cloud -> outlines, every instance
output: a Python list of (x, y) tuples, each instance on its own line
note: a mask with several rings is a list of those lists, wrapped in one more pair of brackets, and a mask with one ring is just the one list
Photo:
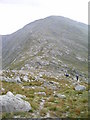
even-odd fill
[(14, 4), (26, 5), (35, 6), (39, 6), (40, 5), (40, 1), (39, 3), (40, 0), (0, 0), (0, 3), (3, 4), (12, 4), (16, 5)]
[(35, 20), (47, 17), (48, 16), (55, 15), (67, 17), (77, 21), (87, 23), (88, 19), (88, 0), (66, 0), (68, 1), (64, 0), (0, 0), (0, 34), (4, 34), (11, 33), (21, 28), (25, 25)]

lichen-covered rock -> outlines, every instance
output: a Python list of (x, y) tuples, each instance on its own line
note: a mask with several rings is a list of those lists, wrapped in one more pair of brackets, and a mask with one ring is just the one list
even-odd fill
[(14, 112), (23, 111), (27, 111), (31, 110), (31, 106), (29, 102), (25, 101), (24, 100), (19, 97), (21, 96), (17, 97), (19, 96), (14, 96), (13, 93), (9, 92), (5, 95), (0, 95), (0, 112)]

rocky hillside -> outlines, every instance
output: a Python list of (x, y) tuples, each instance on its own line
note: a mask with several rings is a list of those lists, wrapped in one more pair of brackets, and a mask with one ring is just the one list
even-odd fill
[(21, 29), (12, 34), (8, 35), (2, 36), (2, 68), (5, 69), (27, 70), (36, 70), (40, 72), (43, 71), (55, 73), (60, 74), (63, 70), (64, 72), (64, 73), (68, 71), (69, 74), (79, 74), (82, 76), (86, 76), (87, 74), (87, 64), (88, 48), (87, 29), (87, 25), (74, 21), (70, 19), (58, 16), (51, 16), (46, 18), (35, 21), (27, 25)]
[[(74, 21), (70, 19), (59, 16), (51, 16), (46, 18), (35, 21), (27, 25), (21, 29), (12, 34), (2, 36), (2, 67), (3, 69), (0, 73), (0, 87), (1, 85), (0, 92), (0, 107), (0, 115), (3, 119), (8, 118), (84, 118), (88, 118), (88, 93), (90, 93), (90, 88), (88, 85), (88, 57), (88, 44), (87, 25)], [(76, 75), (80, 75), (77, 78)]]

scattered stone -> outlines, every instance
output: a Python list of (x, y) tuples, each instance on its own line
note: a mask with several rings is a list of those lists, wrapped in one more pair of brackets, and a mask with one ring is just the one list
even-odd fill
[(42, 95), (46, 96), (46, 93), (44, 92), (39, 92), (34, 94)]
[(81, 61), (85, 61), (85, 59), (79, 56), (76, 56), (77, 59)]
[(42, 78), (39, 78), (39, 81), (44, 82), (42, 81), (46, 81)]
[(55, 96), (62, 99), (66, 99), (66, 96), (62, 94), (56, 94)]
[(86, 87), (82, 85), (76, 85), (75, 88), (76, 91), (82, 91), (86, 89)]
[(51, 89), (56, 90), (57, 88), (58, 82), (50, 81), (51, 82), (47, 81), (49, 82), (45, 81), (44, 82), (43, 86), (46, 87), (50, 88)]
[(2, 92), (6, 90), (3, 88), (2, 87), (0, 91), (2, 91)]
[(19, 76), (18, 75), (15, 79), (16, 82), (21, 83), (21, 80)]
[(58, 82), (50, 81), (49, 83), (56, 85), (60, 84)]
[(45, 101), (46, 100), (42, 99), (40, 105), (40, 110), (42, 110), (44, 106)]
[(18, 94), (17, 93), (15, 97), (20, 98), (26, 98), (26, 96), (24, 95)]
[(44, 87), (47, 87), (51, 89), (56, 90), (58, 88), (56, 86), (50, 83), (44, 82)]
[(14, 96), (13, 93), (9, 91), (9, 93), (8, 91), (6, 95), (9, 96)]
[(75, 82), (71, 84), (74, 86), (78, 85), (78, 82)]
[(22, 89), (24, 89), (24, 86), (21, 86)]
[(25, 75), (23, 79), (23, 81), (27, 82), (28, 81), (28, 77)]
[(21, 116), (19, 114), (18, 116), (14, 116), (13, 118), (20, 118)]
[(45, 117), (46, 118), (50, 118), (50, 113), (48, 112)]
[(20, 98), (20, 94), (18, 97), (18, 95), (14, 96), (12, 92), (9, 91), (9, 93), (8, 91), (6, 95), (0, 95), (0, 112), (16, 112), (23, 111), (27, 111), (31, 110), (31, 106), (29, 102), (25, 101), (24, 100)]
[(32, 89), (40, 89), (44, 90), (45, 88), (42, 86), (23, 86), (23, 88)]

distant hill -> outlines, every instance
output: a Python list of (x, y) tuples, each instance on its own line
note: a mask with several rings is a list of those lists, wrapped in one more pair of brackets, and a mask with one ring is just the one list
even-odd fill
[(88, 45), (88, 36), (87, 25), (72, 20), (64, 17), (58, 16), (51, 16), (46, 18), (38, 20), (37, 20), (25, 26), (21, 29), (12, 34), (2, 36), (2, 68), (5, 69), (14, 69), (21, 70), (21, 69), (25, 70), (36, 69), (34, 70), (44, 71), (44, 70), (53, 72), (54, 73), (58, 73), (61, 71), (68, 71), (68, 73), (72, 74), (80, 73), (78, 74), (83, 74), (87, 75), (88, 71)]

